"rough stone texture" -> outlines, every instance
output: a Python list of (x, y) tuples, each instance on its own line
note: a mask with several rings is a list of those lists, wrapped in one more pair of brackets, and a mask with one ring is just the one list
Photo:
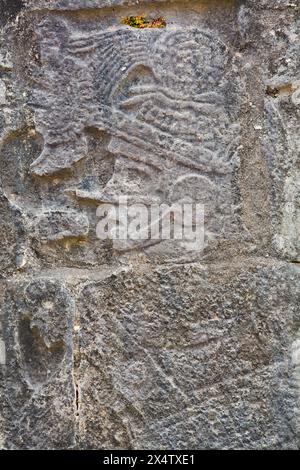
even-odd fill
[(13, 286), (7, 285), (4, 299), (3, 318), (6, 353), (5, 396), (7, 400), (4, 407), (4, 418), (6, 418), (6, 441), (9, 448), (23, 449), (40, 447), (45, 448), (67, 448), (74, 445), (74, 404), (75, 398), (73, 382), (73, 352), (72, 341), (74, 310), (74, 303), (67, 290), (63, 287), (62, 282), (39, 278), (38, 280), (29, 280), (25, 283), (13, 282)]
[[(78, 302), (78, 308), (81, 313), (79, 349), (81, 357), (78, 375), (81, 379), (80, 444), (85, 448), (165, 448), (185, 449), (190, 448), (297, 448), (295, 402), (297, 398), (297, 385), (292, 377), (293, 368), (288, 356), (290, 347), (288, 338), (293, 337), (299, 327), (299, 320), (295, 306), (299, 300), (294, 269), (284, 266), (261, 265), (253, 267), (247, 263), (247, 270), (243, 264), (228, 272), (228, 265), (169, 267), (160, 267), (142, 274), (128, 270), (96, 283), (91, 281), (84, 288)], [(102, 412), (92, 419), (94, 406), (99, 406)], [(94, 338), (95, 327), (99, 334), (95, 343)]]
[[(143, 449), (159, 448), (170, 449), (299, 449), (300, 364), (299, 301), (300, 212), (299, 139), (300, 132), (299, 5), (291, 0), (154, 1), (98, 0), (0, 1), (0, 296), (0, 446), (9, 449)], [(176, 242), (115, 244), (96, 238), (96, 209), (101, 202), (114, 201), (120, 195), (129, 195), (132, 201), (174, 203), (190, 199), (205, 205), (205, 244), (203, 252), (191, 252)], [(122, 17), (142, 14), (166, 18), (167, 28), (138, 30), (122, 24)]]

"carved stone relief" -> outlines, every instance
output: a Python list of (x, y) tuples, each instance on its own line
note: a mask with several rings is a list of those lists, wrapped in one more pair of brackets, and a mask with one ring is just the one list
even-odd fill
[[(295, 449), (299, 447), (299, 194), (299, 68), (298, 7), (287, 0), (260, 1), (214, 0), (135, 1), (118, 0), (31, 0), (12, 2), (0, 24), (0, 360), (0, 447), (11, 449), (212, 449)], [(204, 205), (204, 248), (196, 252), (173, 240), (101, 240), (97, 235), (97, 209), (109, 203), (115, 207), (122, 196), (131, 204), (182, 204), (191, 202)], [(164, 19), (164, 27), (138, 29), (123, 23), (131, 14)]]

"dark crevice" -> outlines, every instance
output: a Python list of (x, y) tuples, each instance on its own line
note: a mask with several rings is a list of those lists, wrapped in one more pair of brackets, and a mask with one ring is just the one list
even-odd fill
[(15, 19), (24, 6), (24, 1), (22, 0), (0, 0), (0, 26), (5, 26), (6, 23)]
[(293, 85), (289, 83), (288, 84), (284, 84), (276, 86), (267, 86), (266, 91), (266, 95), (276, 98), (281, 95), (291, 93), (293, 90)]
[(78, 417), (79, 413), (79, 388), (77, 383), (75, 383), (75, 402), (76, 414)]

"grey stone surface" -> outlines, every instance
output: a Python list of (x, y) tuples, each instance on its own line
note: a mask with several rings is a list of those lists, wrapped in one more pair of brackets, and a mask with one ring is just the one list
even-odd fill
[[(299, 307), (299, 234), (300, 224), (299, 133), (300, 80), (299, 63), (299, 4), (291, 0), (154, 1), (96, 0), (0, 1), (0, 330), (0, 447), (8, 449), (154, 449), (299, 449), (300, 364)], [(129, 240), (118, 244), (96, 238), (97, 207), (105, 201), (115, 202), (119, 195), (128, 195), (133, 202), (174, 204), (191, 200), (205, 206), (205, 243), (202, 252), (189, 251), (184, 243)], [(141, 15), (166, 19), (166, 28), (136, 29), (122, 23), (124, 16)]]
[(74, 445), (74, 409), (75, 393), (73, 377), (73, 351), (72, 342), (74, 311), (74, 302), (61, 282), (41, 278), (24, 281), (8, 283), (5, 287), (6, 292), (3, 301), (3, 339), (6, 346), (6, 355), (3, 410), (5, 420), (5, 445), (12, 449), (45, 448), (67, 448)]
[[(299, 318), (295, 307), (299, 302), (299, 289), (294, 269), (283, 264), (251, 266), (247, 263), (235, 268), (220, 264), (206, 267), (198, 265), (149, 269), (147, 274), (128, 270), (99, 282), (90, 282), (83, 288), (78, 304), (81, 313), (80, 324), (79, 349), (81, 358), (78, 374), (81, 378), (80, 389), (82, 405), (79, 417), (80, 445), (84, 448), (141, 448), (148, 449), (271, 448), (276, 449), (297, 448), (297, 382), (293, 375), (289, 339), (298, 334)], [(95, 400), (102, 412), (95, 417)], [(95, 328), (98, 332), (97, 341), (93, 340)]]

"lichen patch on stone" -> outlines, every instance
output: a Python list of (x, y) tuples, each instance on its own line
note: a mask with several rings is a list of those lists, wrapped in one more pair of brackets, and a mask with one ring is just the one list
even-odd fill
[(127, 25), (131, 27), (143, 29), (141, 28), (165, 28), (166, 26), (166, 21), (163, 17), (155, 18), (154, 19), (145, 17), (146, 16), (140, 15), (142, 16), (129, 16), (122, 18), (122, 23)]

